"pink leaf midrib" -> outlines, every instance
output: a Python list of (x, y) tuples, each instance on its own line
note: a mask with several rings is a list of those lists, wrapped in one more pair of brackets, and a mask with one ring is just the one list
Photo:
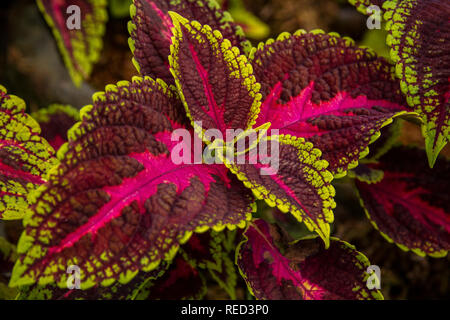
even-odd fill
[(219, 108), (215, 100), (210, 83), (209, 84), (208, 73), (201, 63), (197, 53), (193, 45), (189, 42), (189, 48), (198, 73), (202, 81), (204, 93), (208, 101), (209, 106), (209, 111), (206, 111), (205, 108), (202, 108), (206, 114), (207, 114), (214, 120), (217, 129), (224, 133), (225, 133), (226, 127), (222, 114), (218, 114)]

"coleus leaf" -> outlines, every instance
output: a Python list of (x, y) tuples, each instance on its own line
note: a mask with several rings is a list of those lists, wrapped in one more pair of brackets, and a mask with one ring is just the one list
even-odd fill
[[(230, 129), (247, 131), (252, 128), (259, 111), (260, 85), (255, 80), (252, 67), (245, 56), (241, 55), (237, 47), (232, 47), (230, 41), (224, 38), (218, 30), (213, 30), (207, 25), (202, 26), (197, 21), (189, 21), (175, 13), (171, 13), (174, 25), (174, 35), (169, 62), (185, 107), (196, 131), (208, 144), (213, 138), (207, 135), (208, 129), (216, 129), (225, 137)], [(260, 170), (265, 169), (270, 173), (270, 166), (265, 165), (267, 158), (254, 159), (251, 153), (247, 152), (244, 164), (235, 164), (223, 158), (221, 159), (225, 164), (260, 199), (264, 199), (270, 206), (277, 206), (284, 212), (290, 212), (300, 221), (304, 221), (308, 228), (316, 231), (328, 244), (329, 232), (329, 222), (333, 221), (332, 209), (335, 205), (333, 200), (334, 190), (330, 183), (332, 176), (326, 169), (328, 165), (326, 161), (320, 160), (321, 152), (310, 143), (305, 143), (304, 138), (293, 138), (289, 136), (282, 136), (271, 139), (281, 145), (276, 162), (280, 168), (279, 172), (265, 175)], [(255, 131), (268, 125), (263, 122)], [(272, 155), (270, 149), (265, 156)], [(219, 151), (218, 157), (223, 156)], [(232, 141), (226, 141), (227, 145)]]
[[(169, 61), (172, 73), (189, 117), (195, 129), (202, 136), (202, 130), (217, 129), (226, 137), (226, 129), (249, 129), (254, 124), (260, 103), (259, 85), (252, 74), (252, 68), (245, 56), (240, 54), (238, 47), (233, 47), (230, 41), (217, 30), (213, 31), (209, 25), (202, 25), (195, 21), (190, 21), (175, 13), (170, 13), (174, 26), (173, 30), (174, 34)], [(201, 121), (201, 128), (197, 123)]]
[(11, 300), (16, 297), (18, 292), (16, 288), (9, 288), (8, 286), (9, 274), (17, 258), (16, 246), (8, 241), (8, 240), (0, 236), (0, 300)]
[[(196, 267), (207, 268), (206, 264), (215, 270), (222, 257), (223, 252), (217, 250), (224, 243), (213, 241), (217, 246), (209, 247), (210, 243), (208, 240), (213, 240), (209, 232), (199, 234), (195, 234), (191, 238), (182, 248), (182, 256), (177, 256), (172, 263), (162, 262), (158, 268), (150, 272), (141, 272), (128, 283), (124, 284), (117, 282), (108, 287), (96, 286), (87, 290), (81, 290), (60, 288), (55, 285), (40, 286), (35, 284), (31, 286), (22, 287), (18, 300), (72, 300), (76, 299), (89, 300), (125, 300), (168, 299), (174, 300), (185, 299), (200, 299), (205, 293), (206, 286), (205, 279), (196, 269)], [(222, 233), (210, 232), (215, 234), (214, 239), (219, 239), (223, 240)], [(200, 254), (207, 254), (207, 258)], [(236, 276), (233, 281), (236, 282)]]
[(50, 175), (48, 183), (41, 187), (33, 199), (33, 213), (24, 219), (25, 230), (18, 244), (18, 250), (21, 255), (13, 271), (12, 286), (36, 283), (43, 285), (53, 282), (64, 288), (67, 277), (65, 270), (71, 265), (79, 265), (81, 274), (81, 289), (87, 289), (98, 284), (106, 286), (117, 280), (122, 283), (128, 283), (140, 269), (147, 272), (156, 268), (162, 260), (172, 260), (181, 243), (186, 243), (193, 232), (203, 232), (211, 227), (217, 231), (229, 228), (244, 227), (254, 208), (252, 195), (234, 179), (229, 179), (225, 166), (200, 164), (176, 164), (171, 158), (171, 151), (178, 143), (171, 140), (172, 129), (183, 127), (175, 121), (179, 101), (175, 92), (160, 80), (135, 77), (132, 82), (120, 82), (115, 86), (106, 86), (106, 92), (94, 94), (94, 105), (85, 107), (81, 112), (81, 121), (74, 126), (69, 133), (69, 142), (61, 147), (58, 153), (61, 163)]
[(349, 168), (355, 168), (359, 159), (368, 154), (368, 145), (379, 137), (381, 128), (392, 122), (392, 118), (405, 112), (404, 102), (398, 83), (393, 75), (392, 67), (385, 59), (377, 57), (370, 49), (357, 47), (352, 40), (333, 34), (325, 34), (320, 31), (306, 33), (301, 30), (293, 34), (283, 33), (278, 38), (259, 45), (250, 55), (256, 78), (261, 84), (262, 106), (255, 127), (270, 121), (272, 129), (278, 129), (279, 133), (304, 138), (322, 151), (324, 159), (329, 162), (329, 170), (337, 177), (343, 177)]
[(67, 289), (60, 288), (55, 285), (40, 286), (35, 284), (21, 289), (19, 300), (144, 300), (169, 299), (173, 300), (188, 299), (199, 299), (203, 297), (206, 292), (206, 285), (204, 277), (189, 263), (181, 257), (177, 256), (174, 261), (161, 263), (158, 268), (150, 272), (139, 272), (128, 284), (123, 284), (116, 282), (109, 287), (95, 286), (87, 290)]
[(80, 119), (78, 110), (68, 105), (53, 104), (48, 107), (33, 113), (31, 115), (38, 123), (41, 127), (42, 135), (50, 144), (55, 150), (59, 149), (61, 145), (67, 142), (67, 131)]
[(122, 18), (129, 17), (130, 11), (130, 7), (132, 3), (132, 0), (109, 0), (109, 9), (113, 18)]
[(51, 27), (64, 61), (71, 77), (74, 83), (79, 86), (83, 80), (88, 78), (92, 70), (93, 66), (99, 59), (102, 46), (102, 37), (104, 33), (107, 19), (106, 0), (37, 0), (37, 3), (46, 20), (47, 24)]
[(10, 271), (14, 264), (17, 258), (17, 253), (16, 246), (3, 237), (0, 237), (0, 276), (3, 276), (4, 273), (10, 272)]
[(377, 171), (382, 173), (381, 178), (374, 180), (361, 178), (361, 172), (357, 172), (355, 183), (359, 192), (361, 202), (371, 222), (389, 242), (394, 242), (404, 250), (410, 250), (421, 256), (428, 255), (436, 257), (445, 256), (450, 248), (450, 207), (446, 190), (449, 190), (450, 174), (450, 161), (438, 157), (434, 170), (426, 165), (426, 153), (421, 149), (409, 147), (395, 147), (379, 158), (377, 163), (366, 164), (364, 171), (369, 176), (379, 175)]
[(234, 256), (236, 245), (235, 241), (236, 237), (236, 232), (216, 232), (213, 231), (200, 234), (193, 235), (189, 241), (180, 249), (183, 256), (192, 266), (198, 270), (207, 270), (213, 279), (227, 292), (231, 299), (236, 299), (236, 291), (237, 275), (232, 255)]
[[(332, 239), (329, 249), (325, 249), (322, 243), (316, 238), (306, 238), (289, 245), (283, 244), (283, 238), (276, 228), (261, 220), (255, 220), (245, 233), (245, 239), (239, 246), (236, 257), (236, 261), (251, 293), (258, 299), (285, 300), (290, 300), (355, 299), (384, 299), (379, 290), (369, 290), (366, 284), (369, 274), (365, 271), (370, 264), (366, 257), (349, 244), (336, 238)], [(277, 246), (283, 246), (281, 251)]]
[(30, 116), (25, 113), (25, 102), (17, 96), (9, 95), (4, 87), (0, 86), (0, 219), (18, 219), (23, 217), (28, 208), (28, 197), (29, 193), (45, 182), (47, 172), (57, 163), (53, 148), (40, 136), (41, 131), (39, 125)]
[(189, 19), (198, 20), (200, 23), (209, 25), (214, 28), (220, 30), (233, 44), (246, 52), (250, 51), (251, 45), (246, 39), (241, 28), (234, 23), (229, 13), (222, 11), (217, 3), (212, 0), (192, 0), (174, 1), (152, 0), (134, 0), (131, 9), (131, 19), (128, 27), (130, 34), (130, 47), (134, 54), (133, 62), (140, 73), (148, 76), (162, 78), (167, 84), (173, 84), (174, 80), (170, 73), (167, 59), (170, 53), (170, 49), (173, 25), (168, 12), (171, 11), (176, 12)]
[(420, 114), (423, 120), (422, 131), (425, 138), (425, 144), (429, 163), (432, 168), (439, 153), (449, 140), (450, 134), (450, 25), (449, 21), (450, 11), (450, 5), (449, 1), (429, 0), (397, 0), (395, 1), (386, 1), (383, 6), (386, 11), (384, 17), (387, 22), (386, 27), (388, 33), (387, 42), (391, 49), (391, 57), (396, 64), (396, 74), (401, 82), (401, 88), (407, 99), (409, 105)]

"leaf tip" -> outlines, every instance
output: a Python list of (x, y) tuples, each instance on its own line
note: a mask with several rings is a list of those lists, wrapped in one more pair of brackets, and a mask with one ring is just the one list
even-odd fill
[(425, 136), (425, 147), (428, 160), (428, 165), (429, 163), (430, 168), (433, 168), (437, 160), (442, 149), (446, 146), (447, 142), (447, 140), (442, 136), (444, 135), (440, 135), (437, 137), (434, 136), (439, 133), (435, 132), (430, 132), (430, 130), (424, 130), (426, 131), (422, 134)]
[(173, 11), (168, 11), (168, 13), (170, 17), (172, 20), (174, 27), (177, 28), (179, 27), (179, 24), (184, 22), (186, 21), (188, 21), (179, 14)]

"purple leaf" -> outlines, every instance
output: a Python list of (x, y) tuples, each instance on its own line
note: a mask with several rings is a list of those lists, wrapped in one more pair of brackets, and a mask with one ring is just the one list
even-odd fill
[(179, 256), (174, 261), (168, 271), (160, 278), (153, 282), (148, 284), (148, 294), (147, 299), (152, 300), (160, 299), (163, 300), (184, 300), (201, 299), (206, 293), (206, 282), (200, 272), (193, 267), (185, 260)]
[[(283, 242), (283, 238), (276, 228), (261, 220), (256, 220), (245, 232), (245, 239), (239, 246), (236, 260), (249, 289), (257, 299), (284, 300), (331, 300), (344, 299), (348, 300), (361, 299), (384, 299), (379, 290), (369, 290), (366, 283), (369, 277), (366, 270), (369, 265), (367, 258), (346, 242), (333, 238), (329, 249), (325, 249), (322, 242), (316, 238), (306, 238), (289, 245)], [(281, 251), (277, 246), (283, 246)]]
[[(446, 190), (450, 190), (450, 162), (439, 157), (433, 170), (426, 165), (426, 155), (424, 151), (416, 148), (404, 147), (395, 147), (378, 159), (378, 163), (365, 164), (364, 175), (360, 170), (356, 172), (356, 184), (362, 203), (371, 222), (389, 242), (394, 242), (404, 250), (411, 250), (421, 256), (428, 255), (436, 257), (445, 256), (450, 248), (450, 207)], [(381, 178), (375, 179), (365, 179), (364, 176), (378, 175), (381, 171)]]
[(172, 21), (168, 13), (170, 11), (176, 12), (181, 15), (190, 20), (196, 20), (203, 24), (209, 25), (213, 28), (221, 31), (225, 38), (229, 39), (233, 45), (238, 47), (244, 52), (248, 52), (252, 45), (246, 40), (242, 30), (233, 21), (230, 15), (226, 12), (222, 11), (215, 1), (205, 0), (187, 0), (179, 1), (147, 0), (134, 0), (131, 9), (131, 16), (132, 20), (129, 25), (130, 37), (130, 46), (134, 54), (133, 62), (141, 74), (153, 77), (159, 77), (169, 84), (174, 84), (173, 78), (169, 71), (168, 58), (172, 41)]
[(368, 161), (375, 160), (379, 158), (387, 152), (397, 143), (399, 138), (401, 134), (403, 120), (399, 119), (395, 119), (391, 125), (382, 128), (380, 131), (381, 134), (379, 139), (376, 140), (370, 147), (370, 152), (366, 160)]
[[(272, 136), (261, 139), (258, 146), (261, 146), (264, 142), (267, 146), (267, 154), (274, 158), (270, 163), (264, 155), (253, 156), (252, 152), (246, 153), (243, 164), (227, 162), (224, 158), (225, 165), (243, 182), (246, 187), (251, 188), (257, 198), (263, 200), (272, 207), (276, 207), (285, 213), (289, 212), (299, 221), (304, 223), (310, 231), (316, 231), (324, 241), (326, 246), (329, 246), (330, 223), (334, 221), (333, 210), (336, 205), (334, 201), (335, 190), (331, 184), (333, 176), (327, 169), (328, 164), (325, 160), (321, 160), (321, 151), (302, 138), (290, 137), (292, 136)], [(271, 140), (277, 140), (278, 150), (272, 150)]]
[(171, 158), (171, 151), (178, 143), (170, 139), (173, 129), (183, 127), (171, 119), (167, 114), (176, 114), (175, 108), (179, 103), (175, 93), (162, 81), (136, 77), (132, 82), (119, 82), (117, 86), (106, 86), (106, 92), (94, 94), (94, 105), (85, 107), (81, 112), (81, 121), (70, 130), (68, 144), (63, 145), (57, 154), (61, 163), (51, 174), (48, 182), (37, 192), (33, 201), (33, 213), (24, 220), (25, 230), (19, 242), (18, 249), (21, 256), (14, 269), (11, 285), (15, 286), (36, 283), (43, 285), (54, 282), (64, 288), (67, 277), (66, 268), (71, 265), (79, 265), (83, 290), (99, 284), (106, 286), (117, 280), (121, 283), (127, 283), (141, 270), (148, 272), (158, 267), (160, 261), (172, 259), (181, 244), (187, 241), (193, 232), (203, 232), (210, 228), (218, 231), (227, 228), (244, 227), (253, 210), (253, 197), (236, 180), (228, 177), (226, 168), (221, 165), (191, 164), (175, 164)]

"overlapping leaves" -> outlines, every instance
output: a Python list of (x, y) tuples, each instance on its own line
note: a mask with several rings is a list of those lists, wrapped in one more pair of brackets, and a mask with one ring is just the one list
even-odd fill
[(10, 272), (17, 258), (16, 246), (8, 241), (6, 238), (0, 237), (0, 300), (11, 300), (15, 298), (18, 292), (16, 288), (12, 288), (8, 287), (8, 283)]
[(239, 47), (242, 51), (249, 51), (251, 47), (250, 43), (246, 40), (242, 29), (234, 23), (229, 13), (221, 10), (217, 2), (209, 0), (192, 0), (174, 1), (152, 0), (134, 0), (131, 9), (131, 16), (132, 20), (129, 24), (130, 37), (130, 46), (134, 54), (133, 61), (139, 72), (143, 75), (160, 78), (169, 84), (173, 84), (174, 80), (169, 71), (168, 58), (170, 51), (173, 24), (168, 13), (170, 11), (176, 12), (188, 19), (197, 20), (201, 23), (211, 26), (211, 28), (219, 30), (225, 37), (231, 41), (232, 45)]
[(449, 1), (429, 0), (397, 0), (393, 1), (386, 1), (383, 6), (386, 11), (384, 17), (387, 22), (386, 27), (389, 33), (386, 41), (391, 48), (391, 56), (396, 64), (396, 73), (401, 82), (401, 87), (410, 106), (421, 115), (423, 122), (422, 129), (425, 140), (426, 149), (430, 166), (432, 167), (442, 148), (448, 143), (450, 134), (450, 23), (448, 18), (450, 14), (450, 5)]
[(56, 162), (53, 149), (46, 140), (41, 137), (41, 131), (38, 123), (25, 113), (25, 104), (23, 100), (13, 95), (9, 95), (4, 87), (0, 86), (0, 218), (5, 219), (15, 219), (22, 218), (27, 211), (29, 202), (28, 197), (30, 192), (34, 190), (45, 181), (47, 173)]
[(333, 238), (329, 249), (325, 250), (322, 243), (316, 238), (300, 240), (293, 244), (286, 244), (282, 236), (275, 227), (268, 224), (262, 220), (256, 220), (245, 232), (246, 239), (239, 245), (236, 261), (251, 292), (258, 299), (284, 300), (361, 299), (382, 299), (383, 297), (378, 289), (370, 290), (366, 287), (369, 276), (366, 270), (370, 264), (366, 257), (346, 242)]
[(438, 158), (434, 168), (430, 169), (426, 163), (426, 153), (421, 149), (409, 147), (394, 147), (375, 162), (367, 164), (355, 171), (356, 179), (356, 184), (362, 203), (371, 222), (389, 242), (395, 242), (401, 249), (410, 250), (421, 256), (428, 255), (436, 257), (445, 256), (450, 248), (450, 209), (447, 190), (449, 190), (450, 174), (450, 162), (443, 158)]
[(243, 227), (253, 211), (252, 197), (235, 179), (228, 177), (226, 168), (222, 166), (201, 164), (175, 164), (171, 158), (171, 151), (176, 144), (171, 138), (172, 129), (183, 127), (173, 119), (178, 119), (180, 102), (169, 87), (161, 80), (155, 81), (150, 78), (135, 78), (132, 83), (122, 81), (116, 86), (108, 86), (105, 93), (99, 93), (94, 96), (94, 104), (82, 110), (82, 121), (76, 124), (69, 133), (69, 142), (58, 151), (60, 165), (53, 170), (48, 182), (34, 195), (33, 214), (26, 217), (24, 223), (26, 228), (19, 242), (18, 251), (22, 254), (14, 269), (11, 285), (26, 285), (36, 282), (41, 285), (54, 282), (63, 288), (66, 284), (68, 265), (78, 265), (81, 270), (82, 288), (86, 289), (99, 284), (106, 286), (117, 280), (121, 283), (127, 283), (141, 270), (148, 272), (158, 267), (159, 263), (173, 258), (180, 244), (186, 242), (193, 232), (202, 232), (209, 228), (216, 229)]
[(246, 36), (253, 39), (264, 39), (269, 35), (270, 31), (270, 27), (253, 14), (253, 13), (246, 9), (246, 4), (241, 0), (219, 0), (217, 1), (223, 9), (229, 11), (236, 23), (241, 26), (244, 31)]

